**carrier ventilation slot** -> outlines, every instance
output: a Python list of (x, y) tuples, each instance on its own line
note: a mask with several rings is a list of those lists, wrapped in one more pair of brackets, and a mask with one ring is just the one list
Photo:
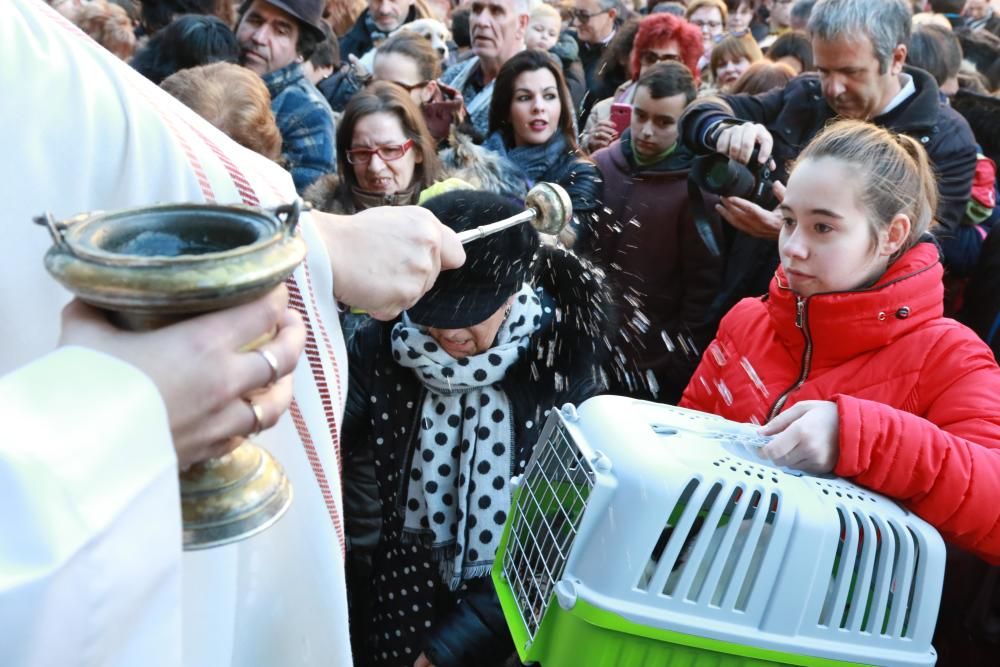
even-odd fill
[(834, 560), (833, 570), (819, 619), (820, 626), (901, 638), (911, 636), (915, 621), (911, 616), (913, 610), (920, 553), (916, 536), (908, 527), (838, 505), (837, 509), (841, 531)]
[(778, 507), (778, 495), (740, 485), (725, 486), (720, 481), (701, 489), (698, 480), (690, 480), (678, 499), (637, 583), (637, 589), (708, 605), (746, 610), (770, 542)]
[(553, 588), (562, 576), (568, 554), (572, 548), (586, 504), (594, 485), (594, 474), (583, 455), (567, 436), (563, 426), (559, 423), (537, 453), (537, 457), (527, 471), (510, 518), (511, 527), (504, 566), (504, 573), (512, 589), (522, 621), (533, 639), (552, 597)]

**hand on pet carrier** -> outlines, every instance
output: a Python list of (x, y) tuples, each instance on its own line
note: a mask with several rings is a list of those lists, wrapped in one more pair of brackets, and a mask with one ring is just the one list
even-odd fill
[(839, 417), (836, 403), (828, 401), (803, 401), (786, 410), (760, 429), (762, 435), (774, 436), (772, 441), (760, 449), (760, 455), (771, 460), (776, 464), (816, 474), (832, 472), (839, 458)]
[(427, 658), (426, 654), (422, 653), (420, 655), (414, 663), (413, 667), (434, 667), (434, 664)]

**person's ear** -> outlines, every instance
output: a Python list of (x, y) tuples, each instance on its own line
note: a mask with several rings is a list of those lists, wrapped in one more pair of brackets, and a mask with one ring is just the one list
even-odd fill
[(428, 103), (436, 99), (438, 95), (438, 84), (436, 80), (432, 80), (421, 90), (421, 95), (422, 103)]
[(911, 221), (907, 215), (900, 213), (894, 217), (885, 231), (882, 246), (880, 250), (881, 255), (889, 257), (896, 254), (909, 238), (911, 229)]
[(892, 58), (890, 64), (889, 71), (893, 76), (897, 75), (901, 72), (906, 60), (907, 50), (907, 46), (904, 44), (899, 44), (892, 50)]
[(609, 18), (613, 21), (617, 16), (617, 10), (613, 8), (608, 11)]
[(520, 34), (522, 41), (526, 34), (527, 29), (530, 19), (530, 15), (526, 14), (519, 14), (518, 17), (518, 31)]

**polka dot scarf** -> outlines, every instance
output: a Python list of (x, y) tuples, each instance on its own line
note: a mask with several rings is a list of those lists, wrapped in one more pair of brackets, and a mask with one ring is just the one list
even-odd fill
[(428, 544), (441, 564), (442, 579), (455, 591), (463, 579), (488, 576), (499, 544), (500, 534), (511, 503), (509, 486), (513, 443), (511, 404), (499, 384), (511, 366), (526, 352), (531, 337), (541, 324), (541, 304), (529, 285), (524, 285), (515, 297), (493, 347), (478, 355), (456, 360), (438, 346), (433, 338), (412, 325), (406, 315), (392, 330), (392, 354), (401, 366), (412, 368), (427, 390), (421, 409), (421, 429), (410, 467), (403, 528), (405, 540), (416, 540)]

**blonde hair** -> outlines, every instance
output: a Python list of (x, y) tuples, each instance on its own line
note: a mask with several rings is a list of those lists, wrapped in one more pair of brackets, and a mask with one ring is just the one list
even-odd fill
[(72, 15), (73, 22), (99, 44), (122, 60), (131, 58), (136, 48), (136, 40), (131, 20), (123, 7), (101, 0), (95, 0), (80, 6)]
[(276, 162), (281, 154), (282, 139), (271, 108), (271, 99), (263, 80), (251, 70), (231, 63), (215, 63), (181, 70), (163, 80), (161, 87), (240, 144)]
[(557, 9), (550, 5), (545, 3), (539, 3), (530, 11), (530, 20), (534, 20), (537, 18), (553, 18), (561, 22), (562, 18), (560, 13)]
[(815, 137), (798, 157), (796, 163), (809, 159), (832, 158), (847, 162), (858, 183), (858, 195), (869, 214), (873, 243), (877, 243), (879, 232), (888, 227), (895, 216), (903, 214), (909, 218), (911, 224), (909, 236), (889, 261), (893, 261), (916, 244), (922, 235), (935, 224), (934, 216), (937, 204), (937, 189), (935, 177), (926, 152), (921, 143), (906, 134), (897, 134), (863, 121), (842, 120), (830, 124)]
[(689, 20), (695, 11), (706, 7), (717, 9), (720, 13), (723, 26), (725, 28), (729, 13), (726, 3), (722, 0), (693, 0), (686, 5), (685, 18)]

